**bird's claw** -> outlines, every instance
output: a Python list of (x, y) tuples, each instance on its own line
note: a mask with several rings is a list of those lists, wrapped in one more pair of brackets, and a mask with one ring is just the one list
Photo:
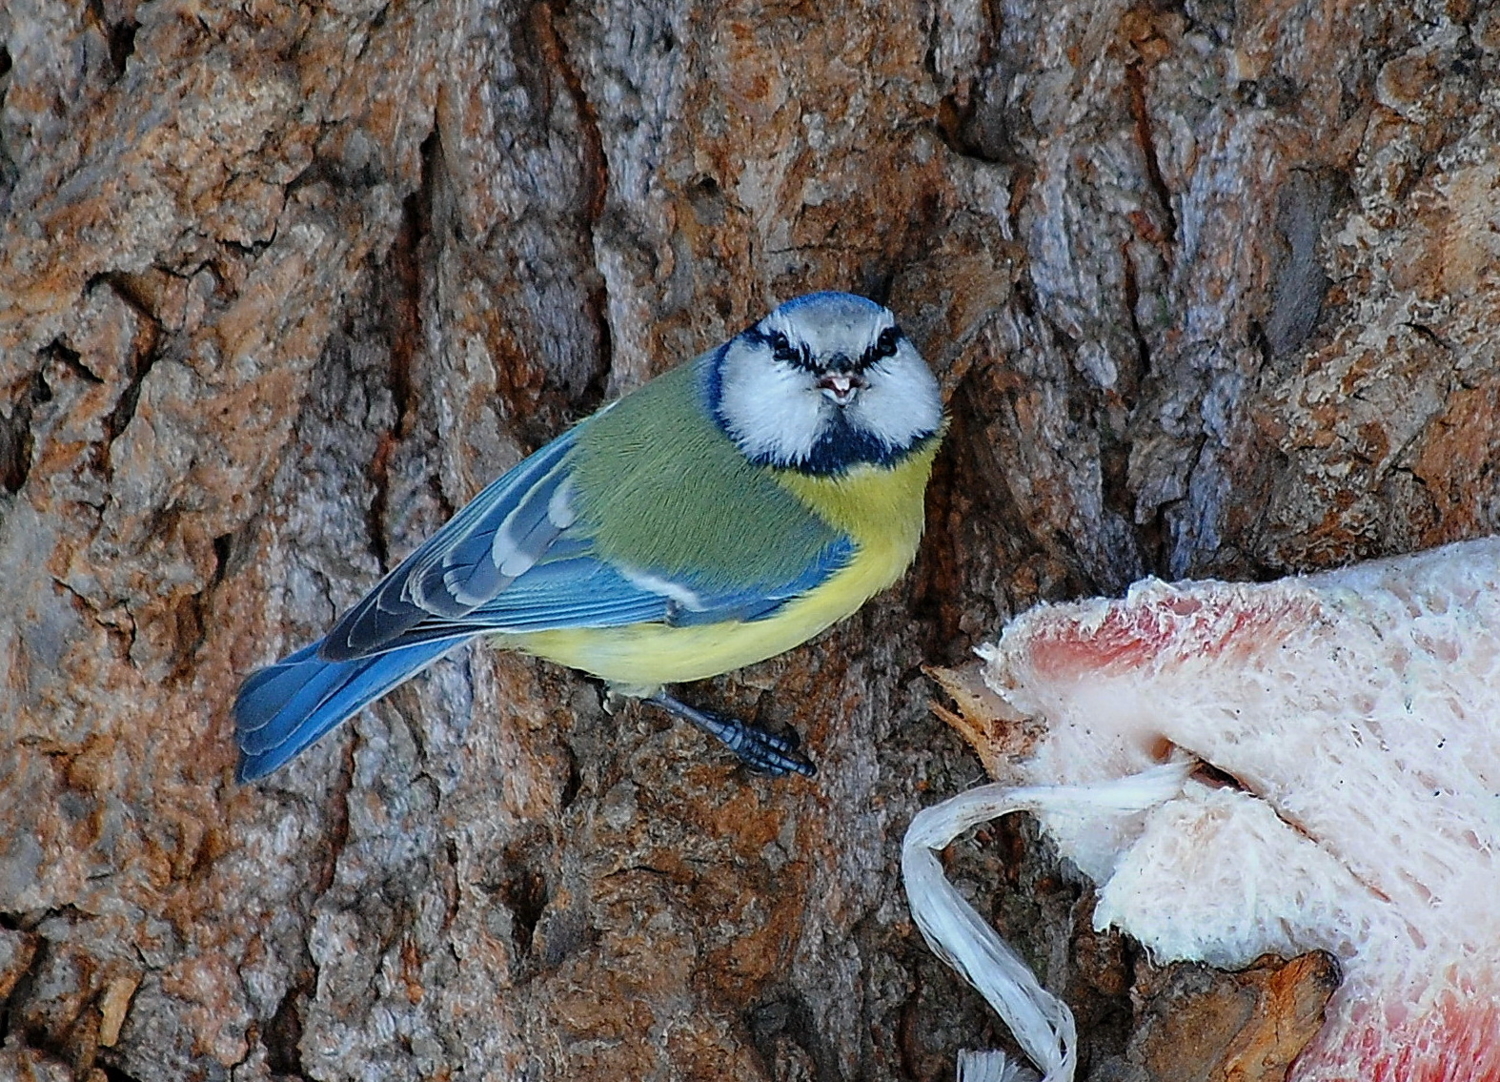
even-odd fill
[(810, 777), (816, 775), (817, 769), (800, 751), (801, 739), (794, 730), (779, 734), (720, 713), (691, 707), (662, 692), (650, 700), (720, 741), (752, 771), (774, 777), (795, 773)]
[(794, 730), (779, 734), (739, 720), (715, 714), (714, 718), (725, 727), (725, 732), (714, 733), (752, 771), (772, 776), (783, 776), (789, 773), (799, 773), (809, 777), (816, 774), (816, 767), (799, 753), (800, 739)]

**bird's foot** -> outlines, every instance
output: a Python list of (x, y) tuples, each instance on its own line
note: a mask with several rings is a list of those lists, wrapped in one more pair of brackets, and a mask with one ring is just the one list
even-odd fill
[(694, 708), (662, 691), (646, 699), (719, 740), (753, 771), (773, 776), (783, 776), (791, 772), (813, 777), (817, 773), (815, 765), (799, 753), (800, 740), (794, 731), (780, 735), (720, 713)]

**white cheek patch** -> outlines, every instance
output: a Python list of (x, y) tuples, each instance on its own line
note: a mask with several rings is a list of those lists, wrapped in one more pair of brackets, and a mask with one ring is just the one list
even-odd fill
[(730, 344), (721, 362), (719, 414), (732, 439), (748, 457), (790, 464), (808, 457), (823, 429), (823, 411), (835, 408), (825, 400), (809, 373), (771, 359), (768, 350), (736, 340)]
[(907, 448), (917, 439), (936, 431), (941, 422), (942, 408), (938, 384), (911, 344), (902, 342), (895, 356), (872, 366), (865, 374), (869, 385), (857, 395), (848, 408), (849, 419), (854, 427), (868, 431), (890, 448)]

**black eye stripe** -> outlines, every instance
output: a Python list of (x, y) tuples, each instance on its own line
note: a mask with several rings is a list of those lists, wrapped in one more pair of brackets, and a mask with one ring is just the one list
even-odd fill
[[(809, 348), (805, 343), (794, 343), (784, 331), (767, 331), (756, 325), (742, 332), (742, 338), (767, 347), (777, 362), (791, 365), (805, 371), (819, 373), (826, 367), (815, 363)], [(904, 336), (899, 327), (893, 326), (883, 329), (872, 344), (856, 359), (838, 366), (840, 370), (860, 372), (884, 359), (895, 355)]]
[(785, 333), (778, 331), (762, 337), (762, 341), (770, 347), (775, 360), (809, 371), (816, 370), (806, 345), (794, 345)]
[(903, 336), (899, 328), (892, 326), (884, 329), (877, 338), (876, 342), (867, 349), (861, 360), (861, 367), (866, 367), (888, 357), (894, 356), (898, 350), (900, 342)]

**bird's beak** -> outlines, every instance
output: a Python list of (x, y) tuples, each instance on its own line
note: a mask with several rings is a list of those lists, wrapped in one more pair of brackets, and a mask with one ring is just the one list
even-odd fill
[(834, 371), (824, 374), (817, 383), (824, 396), (840, 407), (847, 406), (853, 399), (858, 391), (867, 385), (863, 377), (857, 374)]

